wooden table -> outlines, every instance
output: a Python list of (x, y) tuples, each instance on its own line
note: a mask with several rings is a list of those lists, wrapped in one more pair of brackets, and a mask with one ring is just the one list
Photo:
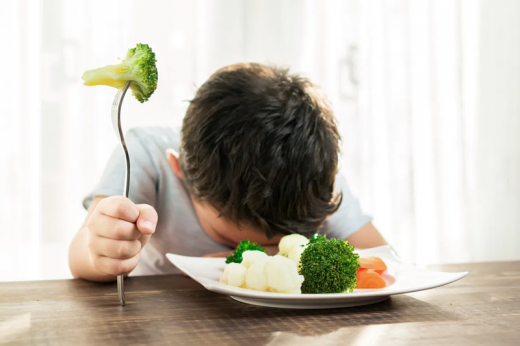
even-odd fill
[(125, 307), (119, 307), (115, 284), (97, 284), (79, 280), (0, 283), (0, 340), (10, 344), (95, 345), (173, 344), (178, 345), (329, 345), (520, 345), (520, 262), (503, 262), (436, 266), (435, 269), (450, 271), (468, 270), (470, 274), (459, 282), (433, 290), (398, 296), (377, 304), (362, 307), (326, 310), (284, 310), (252, 306), (236, 302), (225, 296), (208, 291), (191, 279), (181, 276), (136, 277), (126, 280), (127, 302)]

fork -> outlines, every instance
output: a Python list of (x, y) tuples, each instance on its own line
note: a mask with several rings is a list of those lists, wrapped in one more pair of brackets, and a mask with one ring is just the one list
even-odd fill
[[(111, 116), (112, 114), (112, 122), (114, 129), (124, 151), (126, 164), (125, 179), (123, 195), (128, 198), (129, 191), (130, 173), (130, 159), (126, 145), (121, 125), (121, 109), (123, 100), (127, 91), (129, 87), (132, 82), (128, 81), (124, 88), (119, 90), (113, 102)], [(117, 280), (118, 296), (121, 306), (125, 306), (124, 281), (124, 275), (118, 275)]]

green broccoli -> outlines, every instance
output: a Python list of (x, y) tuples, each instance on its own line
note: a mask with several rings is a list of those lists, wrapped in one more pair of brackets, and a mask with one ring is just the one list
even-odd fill
[(125, 58), (119, 65), (110, 65), (85, 72), (82, 77), (84, 84), (88, 86), (105, 85), (119, 89), (123, 89), (128, 81), (132, 81), (130, 88), (136, 99), (141, 103), (147, 101), (157, 88), (158, 74), (156, 64), (155, 54), (147, 44), (137, 44), (135, 48), (129, 49)]
[(244, 240), (238, 245), (232, 255), (226, 257), (226, 262), (227, 264), (232, 263), (241, 263), (243, 258), (242, 259), (242, 255), (245, 251), (249, 251), (253, 250), (257, 251), (261, 251), (267, 254), (267, 251), (260, 245), (254, 242), (252, 243), (248, 240)]
[(314, 242), (309, 243), (300, 258), (299, 273), (304, 276), (304, 281), (301, 288), (302, 293), (339, 293), (347, 291), (352, 292), (356, 285), (356, 276), (359, 265), (358, 261), (359, 256), (353, 252), (354, 248), (349, 242), (342, 239), (328, 239), (324, 236), (317, 236)]
[(324, 241), (326, 241), (326, 235), (322, 235), (318, 233), (314, 233), (310, 238), (309, 241), (311, 244), (314, 243)]

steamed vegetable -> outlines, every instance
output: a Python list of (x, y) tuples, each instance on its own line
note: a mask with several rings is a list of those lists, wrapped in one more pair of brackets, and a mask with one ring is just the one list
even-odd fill
[(386, 283), (382, 276), (379, 273), (372, 269), (365, 269), (361, 268), (358, 272), (356, 276), (357, 284), (356, 288), (361, 289), (377, 289), (386, 287)]
[(314, 243), (324, 241), (326, 241), (326, 235), (322, 235), (318, 233), (313, 234), (309, 240), (310, 243)]
[(270, 257), (264, 252), (260, 251), (251, 250), (243, 252), (242, 256), (243, 260), (242, 260), (241, 264), (247, 268), (248, 268), (252, 265), (257, 262), (262, 262), (264, 263), (268, 261)]
[(260, 245), (254, 242), (252, 243), (248, 240), (244, 240), (238, 245), (234, 251), (230, 256), (226, 257), (226, 263), (242, 263), (242, 254), (246, 251), (261, 251), (265, 253), (267, 253), (267, 251)]
[(309, 243), (309, 239), (306, 237), (302, 235), (298, 234), (293, 234), (285, 236), (280, 240), (278, 247), (279, 247), (279, 251), (277, 255), (288, 257), (291, 251), (296, 247), (303, 246)]
[(229, 285), (238, 287), (242, 286), (245, 280), (245, 276), (247, 271), (247, 268), (241, 264), (235, 263), (230, 263), (225, 269), (220, 281)]
[(298, 269), (293, 261), (285, 257), (276, 255), (278, 256), (270, 257), (269, 261), (265, 263), (264, 269), (267, 279), (268, 290), (274, 292), (300, 294), (301, 292), (301, 286), (304, 279), (303, 276), (298, 274)]
[(302, 254), (300, 260), (299, 271), (304, 277), (304, 281), (301, 289), (303, 293), (339, 293), (347, 291), (352, 292), (356, 285), (356, 276), (359, 265), (358, 261), (359, 256), (353, 252), (354, 248), (346, 241), (342, 239), (327, 239), (324, 237), (315, 242), (308, 244)]
[(300, 245), (302, 246), (297, 246), (292, 249), (287, 257), (289, 259), (295, 262), (298, 268), (300, 264), (300, 258), (306, 247), (306, 245)]
[(268, 286), (267, 285), (267, 277), (264, 270), (265, 268), (265, 262), (256, 262), (251, 265), (247, 271), (245, 283), (245, 288), (261, 291), (266, 291)]
[(132, 81), (130, 88), (132, 93), (139, 102), (143, 102), (147, 101), (157, 88), (158, 76), (155, 54), (147, 44), (137, 44), (135, 48), (129, 49), (125, 57), (120, 64), (107, 66), (85, 72), (82, 77), (84, 84), (88, 86), (103, 85), (110, 86), (119, 89), (123, 89), (128, 81)]
[(243, 258), (242, 263), (231, 263), (226, 267), (222, 276), (219, 282), (232, 286), (246, 288), (254, 290), (284, 293), (293, 293), (297, 294), (301, 293), (301, 285), (303, 280), (303, 276), (299, 275), (296, 265), (292, 260), (282, 256), (277, 256), (271, 257), (260, 251), (253, 250), (243, 252), (242, 256)]
[(230, 263), (226, 268), (220, 282), (233, 286), (263, 291), (286, 293), (333, 293), (352, 292), (354, 288), (363, 289), (378, 289), (386, 287), (386, 283), (381, 274), (388, 269), (382, 258), (374, 256), (360, 258), (354, 251), (354, 247), (349, 242), (342, 239), (328, 239), (325, 235), (315, 234), (309, 239), (301, 235), (294, 234), (283, 237), (280, 241), (278, 256), (269, 257), (261, 246), (248, 240), (241, 242), (233, 254), (227, 258), (226, 263)]
[(359, 260), (360, 268), (368, 269), (372, 269), (380, 274), (385, 271), (387, 270), (387, 266), (381, 258), (374, 256), (371, 256), (367, 257), (360, 257)]

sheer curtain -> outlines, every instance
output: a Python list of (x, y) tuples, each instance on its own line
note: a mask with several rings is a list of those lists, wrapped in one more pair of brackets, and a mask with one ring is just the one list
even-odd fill
[[(80, 200), (95, 184), (116, 142), (110, 121), (110, 106), (116, 90), (105, 88), (85, 88), (80, 78), (84, 70), (112, 63), (137, 42), (148, 43), (158, 55), (159, 87), (150, 102), (141, 104), (129, 97), (124, 103), (124, 127), (157, 125), (178, 126), (195, 88), (220, 66), (243, 60), (284, 65), (319, 82), (333, 104), (343, 137), (342, 168), (365, 209), (374, 216), (374, 222), (405, 260), (424, 263), (516, 258), (520, 220), (510, 215), (520, 210), (518, 179), (511, 172), (519, 173), (518, 151), (501, 145), (490, 155), (478, 156), (481, 148), (507, 132), (510, 139), (520, 137), (515, 127), (504, 126), (493, 132), (495, 137), (482, 137), (481, 117), (492, 123), (491, 115), (479, 113), (477, 107), (491, 107), (494, 98), (476, 98), (479, 93), (489, 94), (486, 86), (501, 82), (488, 72), (485, 87), (479, 78), (483, 66), (492, 71), (495, 60), (480, 58), (487, 53), (478, 42), (493, 44), (495, 48), (507, 53), (519, 30), (518, 6), (507, 0), (510, 12), (498, 13), (490, 2), (462, 1), (261, 0), (131, 1), (0, 0), (0, 41), (10, 52), (1, 56), (4, 80), (0, 85), (1, 134), (0, 139), (0, 235), (0, 281), (68, 277), (67, 246), (85, 216)], [(507, 211), (496, 206), (503, 200), (486, 177), (493, 175), (493, 182), (507, 174)], [(516, 103), (503, 111), (499, 123), (507, 125), (520, 110)], [(510, 29), (500, 44), (491, 39), (486, 28), (499, 31), (508, 24)], [(495, 218), (502, 218), (498, 233), (489, 249), (490, 227)], [(481, 26), (479, 7), (496, 15)], [(484, 168), (496, 163), (502, 168), (494, 170)], [(515, 95), (511, 92), (502, 101), (508, 103)], [(513, 55), (519, 57), (517, 45)]]

